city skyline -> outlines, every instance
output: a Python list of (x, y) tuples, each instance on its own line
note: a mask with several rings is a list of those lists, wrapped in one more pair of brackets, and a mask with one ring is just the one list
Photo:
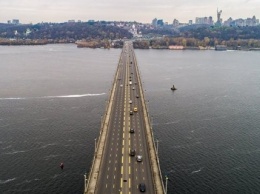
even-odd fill
[(143, 0), (142, 2), (135, 0), (124, 2), (117, 0), (102, 0), (98, 1), (90, 0), (75, 0), (65, 1), (57, 0), (53, 1), (47, 0), (43, 1), (37, 0), (9, 0), (7, 1), (0, 1), (0, 23), (6, 23), (8, 20), (17, 19), (22, 23), (56, 22), (66, 22), (71, 19), (84, 21), (93, 20), (120, 21), (135, 21), (145, 23), (151, 23), (153, 18), (162, 19), (170, 24), (171, 24), (175, 18), (182, 22), (186, 23), (190, 20), (194, 21), (196, 17), (207, 17), (212, 16), (215, 22), (217, 18), (217, 9), (223, 10), (221, 17), (226, 21), (230, 16), (234, 19), (241, 18), (250, 18), (255, 15), (259, 19), (260, 1), (258, 0), (231, 0), (227, 1), (223, 0), (218, 0), (214, 2), (210, 2), (207, 0), (202, 0), (198, 2), (197, 0), (163, 0), (159, 1), (151, 0)]

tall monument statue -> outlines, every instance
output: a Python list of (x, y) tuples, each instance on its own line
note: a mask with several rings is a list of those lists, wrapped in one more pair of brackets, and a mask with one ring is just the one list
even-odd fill
[(218, 8), (217, 10), (217, 20), (216, 24), (217, 26), (221, 26), (222, 21), (221, 16), (222, 10), (218, 11)]

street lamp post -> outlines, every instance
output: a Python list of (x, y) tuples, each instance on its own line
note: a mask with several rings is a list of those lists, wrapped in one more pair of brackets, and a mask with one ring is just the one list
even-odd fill
[(151, 116), (151, 127), (153, 130), (153, 116)]
[(96, 138), (94, 139), (95, 141), (95, 154), (96, 152), (96, 148), (97, 150), (96, 145)]
[(157, 157), (158, 155), (158, 145), (159, 141), (160, 140), (156, 139), (156, 146), (157, 144), (156, 149)]
[(166, 177), (165, 188), (165, 194), (167, 194), (167, 188), (168, 180), (168, 176), (166, 174), (165, 179)]

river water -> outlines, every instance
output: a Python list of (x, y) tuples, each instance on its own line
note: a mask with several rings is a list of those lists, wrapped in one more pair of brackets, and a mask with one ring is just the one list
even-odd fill
[[(152, 119), (155, 138), (159, 140), (159, 152), (162, 174), (169, 177), (168, 186), (168, 193), (260, 193), (260, 64), (260, 52), (230, 51), (220, 52), (212, 51), (135, 50), (142, 78), (145, 95), (149, 108), (149, 112)], [(79, 194), (83, 192), (84, 183), (83, 174), (89, 171), (94, 152), (94, 139), (98, 137), (101, 117), (104, 111), (121, 51), (120, 49), (78, 49), (74, 44), (66, 45), (0, 47), (0, 193), (8, 194), (19, 193), (28, 193)], [(173, 92), (169, 89), (174, 84), (178, 90)], [(63, 172), (59, 166), (61, 162), (65, 163)]]

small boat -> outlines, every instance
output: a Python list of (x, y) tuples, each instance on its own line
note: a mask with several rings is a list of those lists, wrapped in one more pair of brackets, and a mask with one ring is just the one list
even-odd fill
[(64, 166), (63, 162), (62, 164), (61, 162), (60, 167), (63, 171)]
[(177, 90), (177, 88), (175, 88), (174, 84), (171, 88), (171, 90)]

